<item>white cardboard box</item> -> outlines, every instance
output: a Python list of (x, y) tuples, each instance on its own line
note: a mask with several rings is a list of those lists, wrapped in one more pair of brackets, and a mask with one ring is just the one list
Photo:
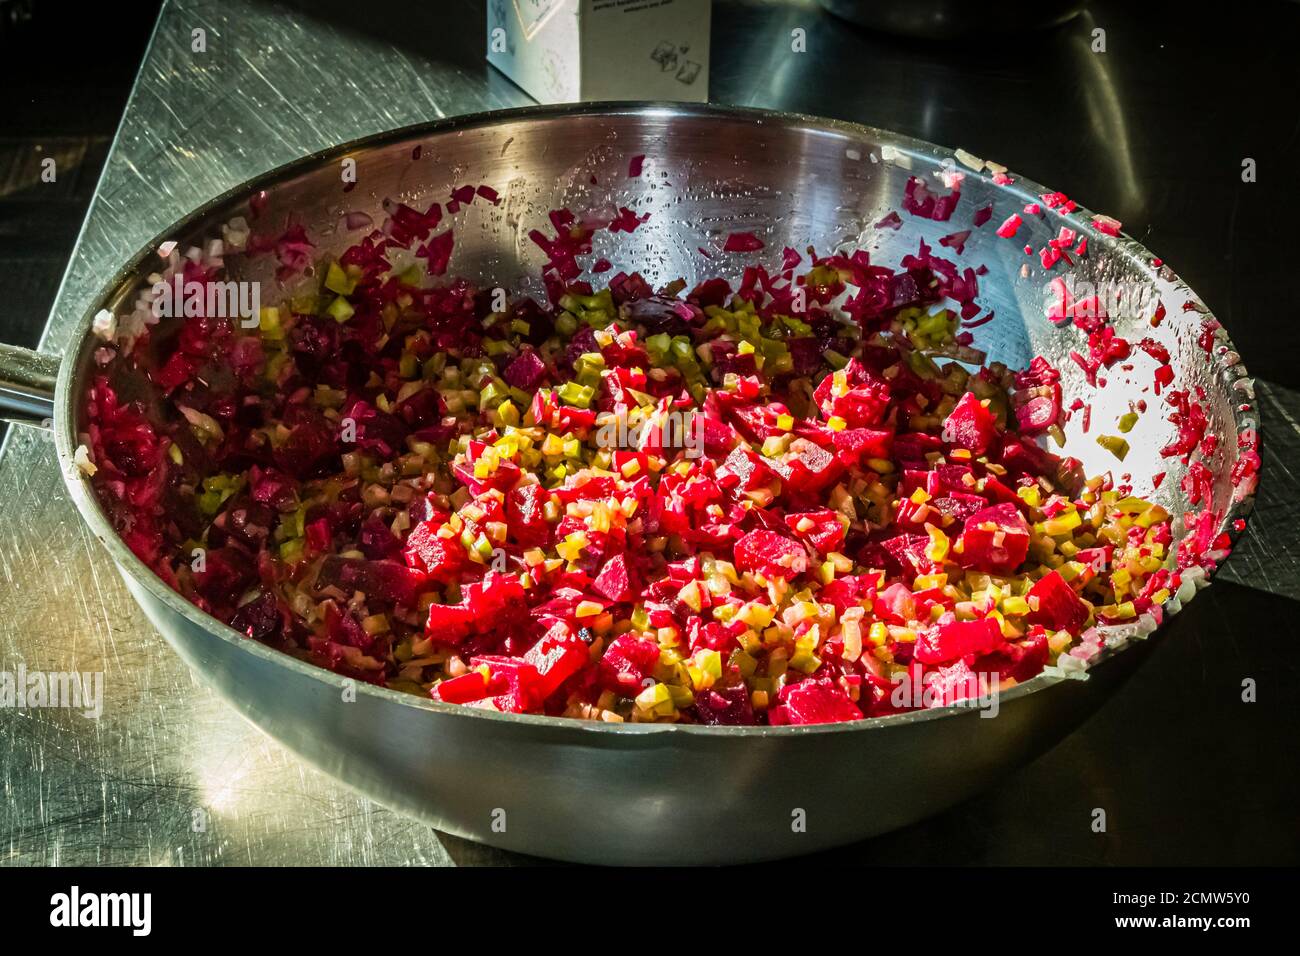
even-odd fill
[(707, 101), (710, 24), (710, 0), (488, 0), (488, 61), (541, 103), (600, 100), (632, 100)]

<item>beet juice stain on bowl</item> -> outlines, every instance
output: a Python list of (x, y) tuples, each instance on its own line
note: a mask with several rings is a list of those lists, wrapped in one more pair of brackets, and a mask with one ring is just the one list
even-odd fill
[[(164, 339), (146, 293), (133, 313), (97, 323), (105, 341), (85, 402), (87, 428), (78, 458), (121, 537), (172, 589), (250, 638), (349, 677), (465, 706), (608, 721), (778, 725), (846, 721), (950, 704), (1024, 681), (1047, 669), (1076, 670), (1103, 648), (1105, 625), (1154, 630), (1166, 600), (1188, 591), (1225, 551), (1203, 464), (1192, 463), (1185, 484), (1192, 504), (1206, 503), (1178, 548), (1169, 511), (1134, 494), (1125, 475), (1083, 476), (1079, 461), (1050, 452), (1070, 416), (1090, 414), (1081, 398), (1064, 399), (1060, 372), (1040, 356), (1022, 371), (985, 361), (972, 332), (991, 319), (977, 303), (981, 268), (960, 265), (924, 243), (894, 266), (874, 263), (865, 249), (771, 253), (753, 232), (730, 232), (714, 252), (748, 254), (742, 274), (654, 288), (636, 271), (600, 279), (610, 264), (592, 253), (596, 232), (633, 234), (651, 217), (624, 207), (598, 220), (560, 208), (528, 236), (547, 257), (542, 300), (447, 278), (461, 208), (503, 201), (490, 185), (465, 185), (423, 210), (389, 201), (383, 225), (348, 216), (348, 229), (372, 229), (337, 258), (320, 260), (300, 225), (267, 234), (239, 219), (204, 250), (162, 249), (164, 284), (177, 279), (206, 303), (230, 252), (276, 257), (285, 297), (244, 323), (199, 310)], [(1071, 354), (1092, 383), (1132, 355), (1134, 345), (1115, 335), (1100, 297), (1076, 298), (1061, 278), (1045, 320), (1080, 329), (1082, 350)], [(960, 201), (963, 174), (946, 170), (942, 184), (909, 178), (900, 206), (910, 218), (946, 222)], [(1166, 452), (1186, 460), (1213, 440), (1193, 389), (1164, 395), (1180, 437)], [(1067, 228), (1032, 255), (1047, 269), (1088, 254), (1085, 240)], [(1121, 463), (1141, 405), (1098, 441)], [(992, 229), (1011, 242), (1024, 221), (1016, 214)], [(970, 229), (938, 240), (959, 259)], [(1062, 194), (1046, 194), (1042, 205), (1073, 208)], [(1115, 235), (1120, 224), (1098, 216), (1096, 228)], [(1245, 457), (1241, 480), (1250, 480), (1259, 459)], [(876, 228), (903, 227), (895, 211)], [(1161, 345), (1136, 343), (1159, 361)]]

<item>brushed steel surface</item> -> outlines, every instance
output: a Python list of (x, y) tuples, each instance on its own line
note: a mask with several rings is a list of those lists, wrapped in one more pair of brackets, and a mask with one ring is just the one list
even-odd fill
[[(551, 721), (469, 715), (375, 691), (341, 707), (335, 680), (231, 636), (215, 640), (199, 614), (156, 582), (127, 575), (131, 593), (182, 654), (242, 710), (324, 768), (454, 832), (496, 838), (502, 845), (587, 859), (732, 859), (805, 851), (891, 826), (960, 798), (962, 790), (918, 787), (943, 752), (943, 773), (978, 786), (1039, 751), (1080, 720), (1145, 653), (1146, 644), (1103, 663), (1092, 680), (1012, 693), (999, 720), (928, 715), (883, 726), (733, 734), (678, 728), (609, 730)], [(29, 669), (104, 671), (108, 704), (99, 722), (58, 711), (2, 711), (6, 805), (1, 812), (11, 860), (22, 862), (438, 862), (516, 859), (414, 827), (310, 770), (242, 721), (165, 650), (105, 561), (61, 485), (47, 437), (15, 429), (0, 468), (0, 516), (13, 531), (0, 539), (3, 666), (21, 659)], [(340, 95), (327, 111), (299, 113), (290, 94), (309, 90), (315, 74), (357, 52), (326, 32), (308, 31), (267, 7), (167, 7), (45, 342), (55, 352), (87, 317), (101, 282), (172, 218), (245, 177), (300, 153), (443, 111), (458, 113), (506, 103), (450, 69), (439, 87), (427, 63), (416, 70), (392, 49), (365, 53), (416, 99)], [(897, 200), (902, 180), (859, 176), (854, 209), (834, 208), (871, 148), (849, 161), (841, 135), (864, 136), (856, 127), (798, 132), (803, 184), (826, 203), (812, 216), (802, 200), (768, 237), (849, 238)], [(197, 96), (153, 104), (168, 62), (186, 63), (190, 19), (198, 13), (259, 40), (238, 52), (248, 66), (237, 93), (196, 76), (183, 87)], [(711, 145), (649, 122), (635, 125), (594, 162), (615, 174), (642, 135), (648, 154), (691, 153)], [(993, 295), (1008, 316), (991, 329), (996, 352), (1013, 361), (1042, 346), (1012, 318), (1039, 294), (1010, 281)], [(843, 818), (846, 799), (874, 809), (872, 820), (811, 827), (807, 840), (788, 842), (790, 807), (805, 806), (814, 822)], [(710, 797), (745, 816), (690, 847), (680, 846), (681, 822), (710, 823)], [(707, 202), (730, 221), (757, 185), (740, 177)], [(496, 277), (506, 252), (487, 238), (483, 256), (454, 260), (461, 270)], [(363, 185), (400, 173), (405, 144), (361, 175)], [(268, 127), (245, 143), (220, 133), (249, 124), (256, 113)], [(675, 217), (704, 234), (724, 228), (703, 214)], [(492, 837), (484, 809), (505, 809), (507, 832)], [(1131, 247), (1109, 261), (1128, 270), (1143, 264)], [(384, 198), (366, 188), (348, 197), (347, 209)], [(585, 845), (569, 831), (577, 821), (604, 841)], [(165, 113), (189, 109), (179, 140)], [(967, 259), (999, 258), (988, 241)], [(848, 767), (842, 782), (827, 779), (826, 766)], [(903, 794), (908, 808), (874, 811)], [(759, 209), (751, 225), (768, 226), (776, 218)], [(494, 180), (472, 172), (438, 181)], [(944, 154), (921, 149), (915, 160), (930, 163)], [(186, 138), (207, 148), (179, 158), (185, 147)], [(669, 254), (665, 273), (690, 264)], [(73, 442), (66, 433), (60, 439), (65, 464)], [(1005, 206), (1025, 198), (989, 194)], [(756, 826), (771, 837), (752, 846)]]

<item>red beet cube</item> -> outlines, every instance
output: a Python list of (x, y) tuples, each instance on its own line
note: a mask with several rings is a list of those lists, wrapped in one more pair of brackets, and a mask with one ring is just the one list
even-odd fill
[(974, 455), (983, 455), (988, 448), (997, 430), (995, 415), (971, 392), (963, 395), (945, 421), (942, 430), (942, 439), (953, 446), (967, 449)]
[(861, 719), (863, 715), (860, 709), (836, 683), (827, 679), (815, 680), (803, 680), (796, 684), (788, 685), (779, 692), (780, 716), (774, 714), (774, 724), (778, 721), (794, 725), (840, 722)]
[(524, 604), (525, 594), (519, 580), (515, 575), (493, 571), (489, 571), (481, 582), (466, 585), (463, 589), (464, 603), (470, 610), (479, 626), (489, 626), (504, 613)]
[(457, 574), (465, 562), (464, 549), (457, 537), (443, 538), (438, 536), (437, 531), (441, 524), (428, 521), (418, 523), (412, 530), (407, 538), (404, 555), (407, 565), (427, 573), (430, 577), (445, 581)]
[(522, 484), (510, 491), (507, 496), (506, 517), (509, 536), (516, 542), (527, 547), (541, 546), (549, 544), (551, 529), (544, 512), (544, 507), (551, 494), (539, 484)]
[(592, 583), (591, 590), (612, 602), (619, 602), (631, 600), (633, 596), (632, 576), (627, 564), (626, 556), (619, 554), (609, 559), (603, 566)]
[(534, 688), (540, 701), (545, 701), (570, 677), (583, 667), (589, 660), (589, 650), (587, 644), (574, 634), (571, 628), (563, 622), (558, 622), (524, 655), (523, 660), (532, 666), (536, 674)]
[(426, 626), (426, 635), (439, 643), (455, 645), (465, 638), (473, 628), (474, 616), (468, 607), (461, 605), (452, 605), (432, 604), (429, 608)]
[(895, 582), (879, 593), (874, 603), (874, 613), (888, 623), (904, 626), (917, 617), (915, 597), (911, 589), (900, 582)]
[(448, 703), (463, 704), (479, 700), (488, 695), (488, 681), (480, 671), (474, 670), (461, 676), (440, 682), (432, 689), (431, 696), (435, 699)]
[(791, 443), (789, 451), (781, 460), (779, 471), (789, 490), (800, 492), (821, 490), (833, 484), (843, 472), (843, 467), (830, 452), (806, 438), (797, 438)]
[(512, 387), (527, 391), (533, 391), (544, 376), (546, 371), (545, 365), (535, 351), (531, 348), (525, 348), (506, 366), (502, 373), (502, 378)]
[(945, 663), (972, 655), (987, 654), (999, 648), (1005, 642), (997, 620), (985, 618), (974, 621), (943, 621), (921, 634), (915, 645), (914, 660), (923, 663)]
[(606, 649), (599, 663), (599, 669), (604, 686), (626, 696), (635, 696), (643, 689), (642, 682), (652, 674), (661, 657), (658, 645), (652, 641), (642, 640), (626, 633), (614, 639)]
[(1014, 505), (1009, 503), (1001, 503), (980, 510), (967, 519), (960, 540), (960, 553), (955, 556), (962, 566), (996, 574), (1010, 574), (1026, 559), (1030, 535), (1028, 523)]
[(763, 458), (745, 446), (741, 445), (732, 450), (717, 471), (718, 484), (724, 488), (745, 491), (751, 490), (764, 484), (772, 478), (772, 471), (764, 462)]
[(867, 428), (847, 428), (833, 434), (832, 440), (837, 458), (845, 465), (859, 465), (871, 458), (888, 459), (891, 453), (894, 435), (891, 430)]
[(761, 529), (747, 533), (737, 541), (734, 550), (736, 567), (742, 571), (755, 571), (767, 577), (777, 577), (792, 578), (808, 569), (809, 561), (805, 547), (796, 541), (772, 531)]
[(1077, 634), (1087, 622), (1089, 615), (1088, 606), (1058, 572), (1053, 570), (1036, 582), (1028, 593), (1027, 600), (1031, 608), (1028, 620), (1033, 624), (1040, 624), (1055, 631), (1065, 629)]
[(785, 523), (796, 536), (811, 543), (818, 552), (823, 555), (837, 550), (844, 541), (845, 533), (845, 525), (839, 512), (826, 509), (816, 511), (786, 514)]

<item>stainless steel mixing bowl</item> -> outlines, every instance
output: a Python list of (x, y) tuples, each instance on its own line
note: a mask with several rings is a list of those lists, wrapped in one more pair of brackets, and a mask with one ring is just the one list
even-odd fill
[[(953, 152), (875, 129), (801, 116), (695, 106), (622, 104), (530, 109), (456, 118), (372, 137), (304, 158), (214, 200), (177, 224), (127, 263), (89, 310), (70, 342), (51, 395), (57, 360), (7, 348), (0, 356), (0, 403), (13, 419), (51, 423), (68, 493), (149, 619), (198, 676), (268, 734), (360, 792), (442, 830), (520, 852), (597, 863), (721, 863), (775, 858), (842, 844), (896, 828), (952, 806), (1053, 745), (1082, 721), (1135, 666), (1149, 644), (1116, 632), (1085, 680), (1045, 674), (1003, 693), (996, 719), (958, 707), (827, 726), (760, 728), (601, 724), (470, 710), (366, 685), (346, 694), (341, 678), (270, 650), (199, 611), (163, 584), (120, 542), (75, 463), (85, 378), (97, 344), (89, 325), (98, 309), (128, 310), (146, 276), (158, 268), (158, 243), (198, 244), (235, 216), (250, 217), (253, 196), (263, 224), (297, 218), (323, 254), (337, 255), (359, 235), (343, 227), (347, 212), (366, 212), (380, 222), (384, 198), (428, 203), (466, 182), (493, 184), (504, 198), (499, 207), (479, 203), (458, 217), (452, 271), (484, 283), (534, 288), (542, 256), (526, 237), (556, 207), (608, 212), (623, 204), (652, 215), (632, 237), (599, 236), (595, 253), (657, 281), (737, 272), (753, 255), (698, 253), (732, 230), (754, 231), (768, 249), (862, 245), (890, 266), (925, 241), (967, 228), (975, 210), (992, 205), (991, 223), (973, 230), (960, 261), (987, 266), (980, 299), (997, 317), (977, 331), (977, 344), (1014, 366), (1044, 354), (1063, 370), (1067, 395), (1086, 394), (1093, 403), (1092, 437), (1072, 418), (1066, 448), (1096, 474), (1117, 464), (1093, 439), (1150, 380), (1149, 364), (1128, 375), (1115, 368), (1094, 395), (1066, 354), (1079, 337), (1043, 319), (1045, 274), (1020, 246), (1040, 246), (1064, 224), (1088, 236), (1092, 251), (1070, 271), (1073, 281), (1123, 282), (1158, 292), (1169, 317), (1155, 330), (1144, 313), (1115, 318), (1119, 335), (1157, 338), (1170, 350), (1179, 388), (1200, 384), (1219, 448), (1208, 461), (1225, 530), (1252, 505), (1229, 480), (1239, 434), (1256, 427), (1248, 379), (1221, 331), (1210, 363), (1196, 340), (1209, 311), (1184, 284), (1137, 243), (1094, 231), (1088, 214), (1030, 216), (1014, 242), (995, 237), (994, 226), (1046, 190), (1022, 178), (1004, 187), (968, 169), (954, 220), (942, 224), (905, 215), (901, 231), (872, 228), (899, 201), (907, 178), (954, 166)], [(1133, 448), (1123, 466), (1136, 488), (1181, 514), (1183, 466), (1157, 454), (1172, 428), (1149, 392), (1152, 408), (1129, 436)], [(227, 256), (230, 277), (275, 285), (268, 257)], [(345, 193), (340, 161), (355, 159), (358, 185)], [(628, 178), (629, 157), (646, 155), (643, 175)]]

